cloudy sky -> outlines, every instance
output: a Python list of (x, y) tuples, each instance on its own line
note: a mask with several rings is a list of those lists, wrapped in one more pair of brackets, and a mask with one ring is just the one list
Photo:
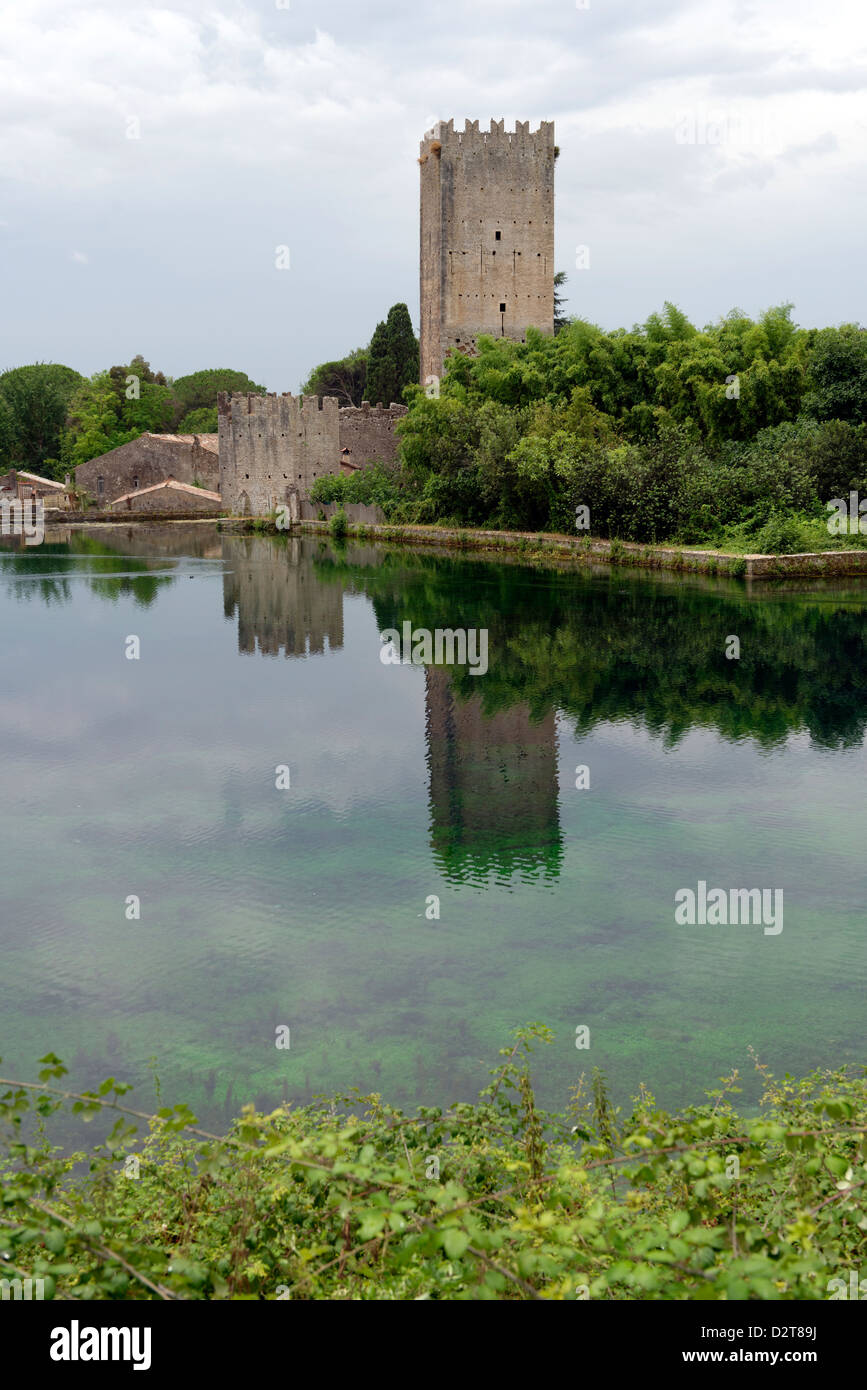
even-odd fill
[[(365, 344), (392, 302), (406, 301), (418, 326), (418, 141), (436, 118), (556, 120), (557, 164), (557, 265), (568, 273), (569, 311), (609, 327), (633, 325), (670, 298), (701, 326), (737, 305), (749, 313), (790, 300), (802, 325), (866, 321), (867, 127), (867, 7), (864, 0), (588, 0), (425, 0), (166, 0), (145, 5), (103, 0), (0, 0), (0, 369), (35, 360), (62, 361), (88, 374), (140, 352), (169, 375), (222, 365), (243, 370), (272, 390), (295, 390), (313, 364)], [(576, 247), (589, 247), (589, 269), (576, 269)], [(277, 269), (275, 251), (288, 246), (289, 269)]]

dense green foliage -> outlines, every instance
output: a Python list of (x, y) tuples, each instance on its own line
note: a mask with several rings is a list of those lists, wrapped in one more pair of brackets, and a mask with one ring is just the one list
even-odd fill
[(332, 537), (335, 541), (340, 542), (346, 538), (348, 530), (348, 520), (345, 511), (341, 508), (332, 516), (330, 526), (330, 532)]
[(796, 328), (788, 305), (769, 310), (755, 321), (736, 311), (700, 332), (671, 304), (634, 330), (607, 332), (589, 323), (571, 319), (553, 338), (529, 329), (526, 344), (482, 337), (477, 357), (450, 354), (440, 396), (431, 399), (418, 387), (399, 430), (405, 473), (391, 512), (396, 519), (573, 532), (578, 506), (588, 507), (591, 534), (642, 542), (723, 543), (730, 537), (742, 549), (756, 549), (758, 543), (794, 551), (807, 539), (825, 545), (864, 542), (857, 534), (832, 540), (827, 531), (827, 503), (853, 489), (867, 493), (867, 332), (851, 325), (819, 331)]
[(366, 398), (366, 391), (368, 359), (368, 348), (358, 348), (344, 358), (324, 363), (314, 368), (299, 390), (302, 395), (335, 396), (342, 405), (360, 407)]
[(384, 405), (402, 402), (405, 387), (417, 385), (419, 377), (419, 343), (415, 336), (407, 306), (403, 303), (392, 306), (385, 321), (378, 324), (371, 340), (368, 353), (367, 384), (367, 396), (371, 403), (380, 402)]
[(12, 369), (0, 375), (0, 468), (16, 467), (35, 472), (44, 472), (46, 460), (54, 460), (59, 452), (61, 434), (65, 421), (70, 397), (85, 379), (72, 369), (58, 364), (38, 363)]
[[(737, 1072), (708, 1094), (708, 1102), (669, 1115), (643, 1087), (626, 1110), (613, 1106), (602, 1074), (581, 1075), (563, 1114), (543, 1113), (535, 1102), (529, 1055), (534, 1044), (552, 1040), (549, 1030), (537, 1023), (521, 1030), (478, 1102), (403, 1114), (373, 1093), (259, 1115), (248, 1108), (226, 1138), (203, 1133), (186, 1106), (163, 1107), (150, 1119), (122, 1104), (128, 1086), (109, 1078), (97, 1092), (74, 1094), (56, 1088), (66, 1070), (54, 1055), (44, 1058), (38, 1086), (1, 1082), (0, 1121), (8, 1143), (0, 1168), (0, 1248), (6, 1277), (44, 1279), (46, 1296), (73, 1299), (404, 1299), (808, 1300), (830, 1298), (830, 1281), (860, 1266), (867, 1223), (860, 1194), (867, 1179), (867, 1080), (843, 1069), (779, 1082), (756, 1060), (765, 1085), (760, 1115), (740, 1117), (733, 1104)], [(43, 1128), (64, 1105), (84, 1119), (115, 1110), (119, 1117), (109, 1136), (86, 1155), (53, 1150)], [(32, 1107), (40, 1120), (40, 1133), (25, 1135)], [(74, 1170), (87, 1157), (90, 1172), (82, 1178)], [(132, 1118), (149, 1122), (142, 1140)]]
[(242, 373), (226, 369), (205, 370), (172, 381), (138, 355), (127, 365), (116, 365), (87, 379), (70, 368), (53, 364), (38, 364), (14, 369), (0, 376), (0, 468), (16, 466), (61, 479), (77, 465), (149, 432), (210, 433), (217, 431), (217, 396), (220, 391), (246, 391), (261, 393), (265, 390)]
[(216, 413), (217, 394), (221, 391), (247, 391), (261, 394), (265, 389), (251, 381), (245, 374), (228, 369), (204, 370), (170, 382), (161, 372), (154, 372), (143, 358), (137, 356), (126, 366), (115, 366), (83, 383), (72, 399), (61, 445), (61, 460), (67, 470), (132, 440), (145, 432), (164, 433), (214, 432), (217, 428)]
[(177, 433), (182, 434), (211, 433), (218, 433), (218, 411), (216, 405), (207, 407), (200, 407), (190, 411), (179, 422), (177, 426)]
[(419, 348), (407, 306), (401, 303), (392, 306), (385, 321), (378, 323), (368, 346), (354, 350), (344, 358), (324, 363), (314, 368), (300, 389), (301, 393), (336, 397), (342, 405), (360, 406), (364, 400), (388, 404), (402, 401), (404, 387), (417, 384), (419, 375)]
[(334, 474), (325, 474), (316, 479), (311, 489), (311, 501), (329, 503), (378, 505), (386, 512), (393, 515), (398, 507), (402, 496), (400, 469), (398, 465), (390, 465), (380, 462), (366, 468), (357, 470), (350, 475)]
[(564, 311), (563, 307), (566, 301), (566, 296), (561, 293), (568, 278), (566, 272), (560, 271), (555, 274), (554, 281), (554, 332), (558, 333), (570, 320)]
[(216, 411), (217, 396), (221, 392), (234, 392), (262, 394), (266, 388), (251, 381), (245, 373), (229, 369), (208, 369), (174, 379), (171, 383), (172, 391), (176, 401), (176, 413), (179, 420), (192, 413), (205, 410)]
[(817, 334), (810, 355), (808, 379), (808, 394), (805, 401), (806, 410), (820, 420), (837, 419), (857, 423), (867, 420), (867, 333), (854, 325), (846, 325), (840, 329), (825, 329)]
[(134, 357), (127, 366), (115, 366), (107, 371), (98, 373), (79, 387), (70, 402), (66, 426), (61, 439), (61, 461), (66, 471), (71, 471), (74, 467), (136, 438), (144, 432), (171, 432), (177, 403), (163, 373), (154, 373), (142, 357)]

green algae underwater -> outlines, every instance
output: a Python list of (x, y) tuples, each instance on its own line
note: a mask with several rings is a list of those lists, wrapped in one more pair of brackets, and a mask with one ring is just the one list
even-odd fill
[[(155, 1072), (164, 1104), (185, 1100), (207, 1124), (227, 1123), (247, 1101), (264, 1108), (359, 1087), (408, 1108), (475, 1097), (513, 1027), (537, 1018), (553, 1027), (556, 1042), (533, 1059), (540, 1103), (561, 1109), (582, 1073), (600, 1066), (619, 1101), (645, 1083), (670, 1109), (699, 1101), (723, 1073), (739, 1068), (746, 1107), (760, 1094), (749, 1048), (777, 1073), (863, 1061), (865, 977), (865, 728), (867, 724), (867, 582), (748, 586), (733, 581), (589, 568), (551, 568), (392, 547), (222, 533), (213, 525), (134, 526), (50, 533), (42, 548), (0, 548), (0, 733), (5, 756), (0, 828), (4, 867), (0, 1035), (3, 1075), (34, 1079), (37, 1058), (51, 1051), (64, 1058), (77, 1091), (110, 1075), (135, 1084), (133, 1103), (150, 1108)], [(757, 925), (677, 926), (675, 893), (698, 883), (784, 891), (785, 927), (774, 937)], [(380, 633), (409, 621), (418, 629), (486, 629), (489, 669), (383, 664)], [(740, 638), (740, 660), (725, 657), (729, 635)], [(140, 659), (126, 659), (128, 636), (139, 637)]]

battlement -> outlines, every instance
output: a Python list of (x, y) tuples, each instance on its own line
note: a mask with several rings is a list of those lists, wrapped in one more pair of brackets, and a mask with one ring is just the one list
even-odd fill
[(463, 132), (455, 130), (453, 118), (446, 121), (438, 121), (424, 136), (420, 144), (420, 155), (424, 160), (431, 155), (440, 156), (446, 151), (455, 154), (478, 150), (486, 150), (539, 155), (548, 153), (554, 158), (554, 121), (541, 121), (538, 131), (531, 131), (529, 121), (517, 121), (515, 131), (505, 130), (505, 120), (490, 119), (490, 131), (480, 130), (480, 121), (467, 118)]
[(313, 395), (300, 395), (296, 397), (291, 392), (265, 394), (233, 392), (219, 392), (218, 397), (218, 416), (237, 416), (246, 415), (264, 418), (273, 415), (284, 402), (290, 410), (296, 409), (301, 413), (306, 412), (308, 416), (315, 411), (323, 411), (331, 412), (339, 408), (338, 398)]
[(392, 402), (387, 408), (380, 401), (373, 407), (370, 402), (364, 401), (360, 407), (341, 407), (339, 418), (342, 425), (349, 420), (362, 416), (385, 417), (393, 419), (400, 418), (407, 414), (408, 408), (407, 406)]

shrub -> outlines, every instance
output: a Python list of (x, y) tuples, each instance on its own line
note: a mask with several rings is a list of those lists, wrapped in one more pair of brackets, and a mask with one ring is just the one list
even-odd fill
[[(580, 1078), (565, 1113), (543, 1113), (534, 1096), (530, 1054), (553, 1037), (543, 1024), (520, 1028), (477, 1102), (404, 1114), (374, 1093), (259, 1114), (249, 1106), (224, 1137), (206, 1133), (183, 1103), (160, 1110), (142, 1139), (123, 1100), (130, 1087), (111, 1078), (94, 1093), (58, 1089), (67, 1070), (53, 1053), (44, 1058), (38, 1087), (4, 1080), (0, 1111), (7, 1152), (0, 1160), (0, 1253), (9, 1276), (44, 1279), (47, 1299), (85, 1300), (379, 1299), (400, 1300), (826, 1300), (840, 1275), (844, 1289), (863, 1254), (863, 1137), (867, 1128), (867, 1078), (842, 1068), (778, 1081), (756, 1060), (763, 1090), (759, 1115), (747, 1118), (736, 1111), (737, 1071), (680, 1114), (665, 1112), (644, 1087), (625, 1107), (614, 1103), (602, 1073)], [(43, 1127), (66, 1106), (87, 1120), (110, 1109), (119, 1117), (106, 1143), (92, 1148), (83, 1174), (41, 1134), (32, 1146), (21, 1142), (20, 1123), (32, 1109)], [(137, 1182), (125, 1176), (126, 1155), (140, 1158)]]
[(405, 496), (406, 488), (402, 484), (400, 468), (396, 465), (378, 462), (356, 471), (348, 476), (337, 474), (325, 474), (316, 479), (310, 493), (311, 501), (325, 503), (337, 502), (342, 505), (355, 504), (379, 506), (388, 519), (396, 512)]
[(793, 515), (773, 512), (756, 536), (756, 548), (759, 553), (770, 554), (787, 554), (796, 553), (806, 548), (804, 537), (804, 519)]

